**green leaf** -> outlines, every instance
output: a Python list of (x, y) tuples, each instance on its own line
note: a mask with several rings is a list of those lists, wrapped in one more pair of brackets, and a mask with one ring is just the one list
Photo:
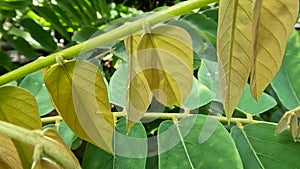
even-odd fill
[(110, 106), (108, 100), (106, 85), (98, 68), (93, 64), (89, 62), (80, 60), (74, 60), (65, 63), (61, 63), (50, 68), (44, 76), (45, 83), (55, 107), (64, 120), (75, 134), (87, 141), (95, 144), (99, 147), (112, 154), (112, 140), (114, 119), (110, 110)]
[[(33, 95), (23, 89), (17, 87), (9, 86), (0, 87), (0, 120), (1, 120), (23, 127), (29, 129), (41, 129), (42, 123), (39, 115), (37, 103)], [(32, 147), (28, 147), (28, 145), (23, 144), (17, 141), (13, 141), (20, 155), (21, 160), (24, 168), (30, 168), (32, 161), (32, 155), (33, 151)]]
[(30, 34), (34, 39), (38, 42), (48, 51), (53, 51), (57, 49), (57, 46), (55, 42), (54, 41), (53, 37), (47, 32), (38, 24), (34, 21), (30, 19), (22, 19), (20, 23)]
[(300, 80), (299, 76), (300, 72), (300, 67), (298, 66), (300, 63), (300, 39), (299, 35), (297, 31), (293, 31), (289, 39), (286, 50), (281, 67), (271, 84), (277, 95), (282, 104), (288, 109), (291, 110), (295, 108), (300, 105)]
[(146, 141), (147, 136), (145, 130), (143, 126), (140, 122), (135, 123), (135, 124), (127, 135), (126, 123), (126, 119), (123, 118), (116, 123), (115, 130), (115, 139), (113, 144), (114, 146), (114, 155), (108, 153), (98, 148), (91, 144), (87, 144), (86, 150), (85, 150), (82, 163), (82, 167), (86, 169), (104, 169), (108, 168), (121, 169), (141, 169), (145, 168), (146, 163), (147, 151), (147, 139)]
[(224, 109), (227, 118), (230, 119), (235, 108), (239, 101), (249, 76), (251, 68), (251, 64), (253, 56), (252, 49), (252, 17), (251, 19), (252, 11), (252, 1), (248, 0), (244, 0), (240, 1), (236, 0), (225, 0), (221, 1), (220, 0), (219, 11), (218, 38), (217, 37), (218, 43), (217, 48), (219, 59), (219, 66), (220, 86)]
[(193, 81), (192, 89), (189, 94), (183, 102), (183, 107), (188, 109), (191, 110), (195, 109), (204, 105), (212, 101), (212, 94), (210, 90), (204, 85), (200, 83), (199, 84), (197, 80), (194, 76)]
[(76, 31), (72, 37), (72, 41), (76, 41), (81, 42), (88, 40), (94, 33), (98, 31), (98, 29), (94, 27), (89, 26), (86, 26), (82, 27), (80, 31)]
[(253, 46), (254, 62), (252, 66), (250, 82), (251, 92), (252, 96), (258, 99), (264, 90), (271, 82), (275, 76), (279, 69), (282, 61), (288, 38), (294, 27), (295, 22), (297, 18), (299, 9), (299, 0), (279, 1), (267, 1), (255, 0), (253, 6), (253, 40)]
[(12, 69), (12, 63), (11, 59), (5, 52), (1, 51), (0, 52), (0, 67), (2, 67), (8, 71), (11, 71)]
[(8, 137), (3, 135), (0, 135), (0, 140), (1, 144), (0, 151), (0, 169), (23, 169), (21, 161), (19, 155), (15, 146), (11, 138)]
[(269, 124), (257, 123), (259, 124), (252, 124), (245, 126), (241, 128), (236, 127), (232, 128), (231, 134), (234, 140), (240, 155), (243, 162), (244, 169), (260, 169), (271, 168), (290, 169), (299, 168), (300, 164), (298, 161), (300, 149), (299, 143), (295, 143), (290, 136), (289, 131), (285, 131), (281, 134), (275, 137), (274, 133), (276, 126)]
[(243, 92), (242, 96), (236, 108), (247, 114), (253, 115), (257, 115), (262, 113), (274, 107), (277, 103), (275, 99), (269, 95), (265, 93), (264, 92), (258, 100), (258, 101), (251, 97), (250, 88), (251, 87), (247, 84), (244, 89)]
[(2, 0), (1, 2), (0, 9), (8, 10), (23, 9), (27, 7), (27, 6), (32, 4), (32, 1), (30, 0)]
[(54, 108), (51, 101), (44, 83), (43, 76), (41, 71), (38, 71), (36, 72), (26, 76), (21, 82), (19, 86), (27, 90), (32, 93), (35, 97), (37, 101), (40, 115), (41, 116), (45, 115), (52, 111)]
[(119, 106), (124, 107), (126, 106), (126, 91), (127, 87), (126, 87), (128, 75), (128, 68), (127, 63), (122, 63), (119, 68), (115, 71), (110, 80), (108, 88), (109, 92), (108, 90), (109, 99), (110, 103), (112, 103)]
[(8, 35), (7, 38), (8, 41), (11, 46), (16, 49), (19, 53), (23, 55), (27, 58), (31, 60), (34, 60), (39, 57), (39, 54), (35, 52), (31, 46), (26, 40), (21, 37), (10, 35)]
[(217, 28), (217, 24), (215, 21), (203, 14), (196, 13), (190, 14), (182, 18), (185, 20), (189, 22), (193, 25), (194, 25), (199, 29), (202, 31), (204, 31), (205, 34), (214, 46), (216, 45), (216, 40)]
[(223, 168), (238, 169), (242, 168), (241, 160), (236, 149), (233, 141), (226, 129), (217, 121), (206, 116), (199, 115), (181, 119), (179, 122), (165, 121), (160, 124), (158, 132), (159, 167), (162, 169), (173, 168), (193, 168), (197, 169), (204, 168), (216, 169)]
[(44, 7), (37, 7), (35, 8), (37, 13), (43, 17), (46, 20), (51, 23), (51, 26), (61, 34), (65, 39), (70, 40), (70, 37), (67, 31), (59, 20), (57, 16), (56, 17), (55, 13), (51, 10), (52, 9), (46, 6), (42, 6)]

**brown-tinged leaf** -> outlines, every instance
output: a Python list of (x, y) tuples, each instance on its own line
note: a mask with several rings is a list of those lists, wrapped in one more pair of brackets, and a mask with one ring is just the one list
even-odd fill
[(252, 21), (251, 17), (252, 1), (250, 0), (221, 0), (219, 7), (219, 18), (218, 31), (217, 48), (219, 60), (219, 67), (220, 85), (223, 102), (225, 113), (228, 119), (230, 119), (232, 115), (234, 109), (238, 103), (242, 94), (242, 92), (249, 76), (251, 68), (251, 63), (253, 54), (252, 51)]
[(294, 140), (295, 141), (296, 141), (299, 134), (298, 132), (299, 128), (298, 117), (297, 118), (296, 114), (293, 113), (290, 120), (290, 128), (291, 134)]
[(128, 86), (126, 102), (127, 120), (127, 132), (129, 132), (130, 128), (139, 120), (141, 119), (147, 110), (151, 102), (152, 96), (151, 91), (148, 85), (147, 80), (144, 75), (138, 63), (136, 53), (138, 41), (140, 40), (141, 36), (141, 34), (136, 34), (125, 38), (125, 40), (124, 40), (128, 57), (128, 81), (127, 79)]
[(288, 38), (293, 28), (298, 15), (299, 4), (299, 0), (286, 0), (288, 1), (276, 0), (271, 1), (263, 0), (254, 0), (253, 3), (253, 44), (252, 48), (254, 53), (253, 63), (251, 73), (251, 93), (254, 98), (258, 99), (259, 97), (275, 76), (278, 71), (280, 67), (285, 50)]
[(290, 122), (291, 116), (292, 116), (292, 112), (286, 112), (283, 116), (278, 123), (278, 125), (277, 125), (275, 133), (278, 134), (279, 134), (285, 130)]
[(2, 135), (0, 135), (0, 140), (1, 144), (0, 149), (0, 169), (23, 169), (21, 161), (19, 155), (15, 146), (13, 142), (9, 137)]
[(192, 41), (188, 32), (179, 27), (167, 25), (160, 25), (155, 27), (149, 32), (144, 33), (138, 43), (137, 56), (140, 67), (143, 71), (153, 95), (158, 101), (167, 106), (171, 106), (176, 105), (180, 107), (183, 101), (187, 96), (192, 88), (193, 72), (193, 58)]
[[(38, 110), (38, 106), (34, 96), (25, 90), (17, 87), (9, 86), (0, 87), (0, 120), (1, 120), (29, 129), (41, 129), (42, 125), (40, 117)], [(24, 168), (30, 168), (32, 162), (32, 158), (33, 148), (25, 144), (21, 143), (17, 141), (13, 141), (17, 149), (21, 159)]]
[(114, 121), (113, 115), (110, 110), (107, 93), (107, 89), (101, 73), (96, 66), (89, 62), (78, 60), (77, 61), (73, 60), (68, 62), (62, 63), (50, 68), (44, 76), (46, 86), (50, 94), (52, 100), (57, 110), (74, 133), (83, 139), (96, 145), (107, 152), (112, 153), (112, 141)]

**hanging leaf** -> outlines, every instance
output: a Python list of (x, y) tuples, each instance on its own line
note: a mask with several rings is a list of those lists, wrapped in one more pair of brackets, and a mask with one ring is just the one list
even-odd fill
[[(33, 95), (23, 89), (17, 87), (9, 86), (0, 87), (0, 120), (1, 120), (29, 129), (41, 129), (42, 125), (41, 120), (39, 115), (37, 103)], [(17, 141), (13, 141), (20, 155), (21, 161), (24, 168), (30, 168), (32, 161), (32, 155), (33, 151), (32, 147), (28, 147), (28, 145), (21, 143)]]
[(282, 0), (269, 1), (255, 0), (253, 6), (253, 43), (254, 61), (252, 66), (250, 83), (252, 96), (257, 100), (264, 90), (269, 84), (275, 76), (279, 69), (282, 62), (283, 57), (286, 46), (287, 41), (290, 34), (293, 29), (298, 15), (299, 5), (299, 0), (280, 1)]
[(143, 117), (149, 106), (152, 98), (151, 91), (148, 85), (147, 80), (144, 75), (143, 71), (140, 66), (137, 59), (137, 47), (140, 37), (141, 39), (141, 34), (131, 36), (127, 37), (124, 41), (126, 49), (126, 52), (129, 57), (128, 58), (128, 71), (129, 69), (127, 83), (129, 83), (127, 89), (126, 105), (127, 117), (127, 130), (131, 130), (129, 129), (139, 120)]
[(143, 34), (138, 43), (137, 54), (138, 62), (146, 78), (150, 88), (154, 96), (158, 101), (167, 106), (170, 107), (174, 105), (181, 106), (182, 102), (187, 96), (192, 88), (193, 58), (192, 40), (188, 32), (181, 28), (176, 26), (164, 25), (160, 25)]
[(9, 137), (2, 135), (0, 135), (0, 140), (1, 144), (0, 149), (0, 169), (23, 169), (21, 161), (19, 155), (15, 146), (13, 142)]
[(57, 65), (50, 68), (44, 76), (45, 83), (55, 107), (64, 120), (76, 135), (87, 141), (95, 144), (107, 152), (112, 153), (112, 137), (114, 120), (109, 105), (106, 86), (101, 74), (101, 73), (96, 66), (89, 62), (80, 60), (76, 61), (67, 62), (61, 65)]
[(291, 35), (288, 42), (286, 50), (281, 67), (271, 84), (279, 99), (284, 106), (289, 110), (291, 110), (295, 108), (300, 105), (300, 80), (299, 76), (300, 72), (300, 67), (297, 65), (300, 65), (300, 38), (298, 32), (294, 30)]
[(296, 142), (297, 139), (299, 134), (298, 131), (299, 127), (298, 116), (294, 113), (293, 113), (290, 119), (290, 131), (294, 141)]
[(239, 152), (241, 158), (243, 162), (243, 169), (252, 169), (277, 168), (286, 169), (299, 168), (300, 164), (297, 160), (299, 159), (299, 154), (300, 148), (299, 143), (293, 142), (288, 131), (285, 131), (281, 134), (277, 136), (274, 135), (275, 125), (260, 123), (243, 126), (243, 128), (233, 127), (231, 131), (231, 134), (235, 142), (235, 144)]
[(251, 63), (253, 55), (252, 50), (252, 31), (251, 29), (252, 25), (251, 18), (252, 0), (221, 0), (219, 7), (219, 20), (218, 29), (217, 48), (219, 59), (219, 71), (221, 91), (225, 113), (227, 118), (230, 119), (235, 108), (238, 103), (247, 80), (250, 73), (251, 67)]
[(84, 154), (82, 164), (83, 169), (104, 169), (108, 168), (123, 169), (143, 169), (146, 167), (147, 147), (147, 135), (145, 130), (143, 126), (140, 122), (135, 123), (135, 124), (131, 129), (127, 135), (126, 119), (124, 118), (119, 120), (116, 124), (114, 134), (115, 132), (115, 137), (113, 145), (114, 145), (114, 154), (109, 154), (106, 152), (91, 144), (87, 144)]
[[(202, 115), (190, 117), (181, 119), (178, 123), (170, 121), (165, 121), (160, 124), (158, 132), (159, 168), (165, 169), (168, 168), (192, 168), (196, 169), (205, 168), (224, 168), (224, 166), (230, 166), (230, 168), (242, 168), (242, 163), (232, 139), (225, 128), (219, 123), (213, 119), (208, 119), (209, 117)], [(204, 135), (208, 139), (206, 141), (200, 140), (200, 135)]]

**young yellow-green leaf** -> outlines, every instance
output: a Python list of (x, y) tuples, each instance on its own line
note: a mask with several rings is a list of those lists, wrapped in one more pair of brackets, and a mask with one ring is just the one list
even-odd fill
[(279, 0), (270, 1), (264, 0), (255, 0), (253, 6), (253, 46), (254, 58), (251, 73), (251, 93), (254, 98), (258, 99), (259, 97), (275, 76), (279, 69), (282, 62), (283, 57), (285, 50), (287, 41), (290, 34), (293, 29), (296, 19), (298, 15), (299, 1), (297, 0), (285, 0), (287, 1)]
[(78, 160), (68, 147), (60, 136), (56, 131), (56, 130), (52, 128), (49, 128), (45, 129), (42, 133), (43, 136), (51, 141), (53, 141), (63, 145), (65, 148), (66, 149), (60, 151), (64, 151), (69, 152), (65, 154), (68, 154), (73, 158), (73, 164), (78, 166), (78, 168), (80, 168), (80, 164), (79, 164)]
[[(23, 127), (29, 129), (41, 129), (42, 125), (38, 109), (37, 103), (33, 95), (23, 89), (17, 87), (9, 86), (0, 87), (0, 120), (1, 120)], [(33, 149), (24, 144), (17, 141), (13, 141), (20, 155), (21, 160), (24, 168), (29, 168), (32, 162), (32, 157)]]
[(23, 169), (21, 161), (19, 155), (15, 146), (13, 142), (9, 137), (2, 135), (0, 135), (0, 140), (1, 144), (0, 149), (0, 169)]
[(34, 162), (31, 168), (32, 169), (64, 169), (56, 163), (46, 158), (42, 158), (40, 159), (39, 159), (35, 161)]
[(169, 107), (175, 105), (180, 106), (189, 93), (192, 87), (193, 74), (193, 57), (192, 40), (188, 32), (179, 27), (167, 25), (160, 25), (143, 34), (138, 44), (137, 53), (137, 57), (140, 67), (143, 71), (154, 97), (163, 104)]
[(74, 133), (83, 139), (96, 145), (107, 152), (112, 153), (112, 141), (114, 120), (109, 105), (106, 86), (101, 73), (96, 66), (91, 63), (86, 61), (75, 60), (60, 64), (59, 64), (49, 69), (44, 76), (45, 83), (54, 104), (57, 110)]
[(143, 117), (143, 116), (147, 110), (151, 102), (152, 96), (151, 91), (148, 85), (147, 80), (144, 75), (142, 70), (140, 68), (137, 58), (136, 53), (138, 42), (141, 36), (140, 34), (136, 34), (128, 37), (124, 40), (126, 48), (126, 52), (129, 57), (128, 58), (128, 81), (127, 79), (128, 86), (126, 102), (127, 120), (127, 131), (129, 131), (132, 126), (139, 120)]
[(221, 92), (225, 111), (227, 118), (230, 119), (232, 115), (234, 109), (238, 103), (245, 85), (247, 81), (251, 68), (252, 54), (252, 28), (251, 30), (252, 24), (251, 18), (252, 0), (221, 0), (219, 7), (219, 18), (218, 31), (217, 48), (219, 60), (219, 71)]

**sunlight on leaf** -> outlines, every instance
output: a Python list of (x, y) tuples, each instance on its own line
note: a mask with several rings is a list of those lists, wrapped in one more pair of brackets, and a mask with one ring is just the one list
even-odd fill
[(297, 16), (298, 16), (299, 2), (298, 0), (293, 0), (283, 1), (279, 0), (273, 1), (268, 1), (254, 0), (253, 31), (254, 37), (253, 42), (254, 62), (252, 67), (251, 76), (251, 92), (253, 97), (257, 99), (259, 98), (263, 91), (269, 84), (275, 76), (279, 69), (281, 64), (286, 46), (287, 41), (290, 34), (293, 29)]
[(251, 19), (251, 11), (252, 5), (251, 0), (224, 0), (220, 1), (219, 16), (217, 48), (219, 59), (220, 85), (223, 102), (226, 115), (229, 120), (232, 115), (234, 109), (238, 103), (247, 80), (251, 70), (252, 52), (251, 46), (252, 42)]
[(44, 76), (46, 86), (51, 96), (51, 98), (57, 110), (74, 133), (85, 140), (95, 144), (106, 151), (112, 154), (112, 137), (114, 121), (113, 116), (110, 110), (108, 99), (106, 86), (101, 74), (97, 67), (91, 63), (85, 61), (81, 61), (73, 61), (67, 62), (62, 65), (57, 65), (49, 69)]
[(0, 169), (23, 169), (21, 161), (19, 155), (15, 146), (13, 142), (9, 137), (2, 135), (0, 135), (0, 140), (1, 144), (0, 149)]
[(31, 168), (32, 169), (64, 169), (56, 163), (46, 158), (42, 158), (40, 159), (39, 159), (35, 161), (34, 162)]
[[(38, 110), (38, 106), (34, 96), (25, 90), (17, 87), (9, 86), (0, 87), (0, 120), (1, 120), (23, 127), (29, 129), (41, 129), (42, 125), (40, 117)], [(14, 141), (15, 146), (16, 146), (20, 156), (23, 166), (30, 167), (32, 160), (32, 155), (33, 151), (32, 147), (28, 147), (28, 146), (17, 141)]]

